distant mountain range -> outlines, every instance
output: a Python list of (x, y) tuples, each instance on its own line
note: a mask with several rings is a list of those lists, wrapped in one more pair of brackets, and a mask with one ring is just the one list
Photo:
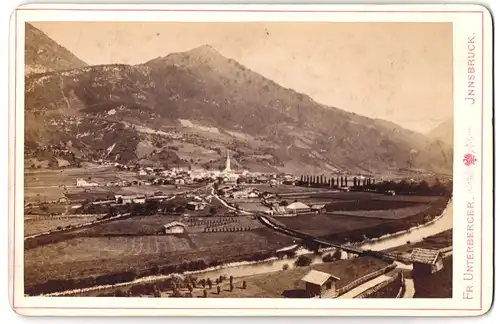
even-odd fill
[(286, 88), (246, 68), (234, 60), (224, 57), (210, 46), (205, 45), (186, 52), (167, 55), (139, 65), (109, 65), (89, 66), (35, 28), (27, 24), (27, 65), (44, 73), (31, 73), (26, 76), (26, 125), (25, 148), (27, 166), (59, 166), (97, 159), (149, 165), (186, 166), (216, 168), (222, 165), (227, 151), (231, 154), (235, 166), (255, 171), (266, 171), (330, 173), (341, 172), (366, 173), (383, 173), (413, 170), (450, 173), (452, 164), (452, 146), (386, 121), (369, 118), (317, 103), (308, 96)]
[(442, 141), (443, 142), (449, 145), (453, 145), (454, 125), (453, 118), (450, 118), (444, 122), (439, 125), (428, 134), (429, 138)]

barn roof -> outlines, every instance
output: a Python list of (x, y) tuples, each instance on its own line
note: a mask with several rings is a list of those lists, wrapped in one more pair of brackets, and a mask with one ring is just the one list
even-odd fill
[(169, 228), (175, 226), (179, 226), (186, 227), (186, 225), (182, 223), (177, 221), (173, 221), (173, 222), (168, 223), (164, 225), (165, 228)]
[(290, 209), (308, 209), (311, 208), (307, 205), (303, 203), (299, 202), (295, 202), (293, 203), (292, 203), (285, 208)]
[(412, 251), (410, 258), (413, 261), (426, 264), (434, 264), (437, 260), (440, 254), (439, 250), (432, 249), (414, 248)]
[(274, 208), (273, 206), (273, 211), (277, 213), (284, 214), (286, 213), (286, 211), (285, 207), (281, 206), (275, 206)]
[(310, 283), (317, 285), (323, 285), (328, 279), (332, 278), (336, 280), (340, 280), (339, 278), (327, 273), (315, 270), (312, 270), (302, 278), (302, 281)]

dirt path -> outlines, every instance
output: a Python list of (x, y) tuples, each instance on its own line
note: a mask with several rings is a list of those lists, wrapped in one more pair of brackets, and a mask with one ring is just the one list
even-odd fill
[(413, 279), (406, 279), (404, 280), (405, 288), (405, 292), (403, 297), (401, 298), (413, 298), (415, 291)]

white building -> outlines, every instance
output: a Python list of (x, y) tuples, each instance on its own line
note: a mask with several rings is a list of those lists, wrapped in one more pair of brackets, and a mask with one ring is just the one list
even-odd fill
[(285, 207), (286, 211), (289, 212), (293, 213), (310, 212), (311, 210), (311, 208), (307, 205), (303, 203), (299, 202), (294, 202)]
[(88, 182), (85, 180), (81, 178), (78, 178), (76, 182), (76, 186), (79, 187), (96, 187), (99, 185), (96, 183), (92, 182)]
[(191, 210), (198, 211), (196, 210), (201, 210), (205, 209), (206, 205), (205, 203), (197, 201), (190, 201), (192, 202), (188, 202), (186, 207)]
[(165, 233), (166, 234), (181, 234), (185, 232), (186, 225), (183, 224), (183, 223), (176, 221), (169, 223), (164, 225)]

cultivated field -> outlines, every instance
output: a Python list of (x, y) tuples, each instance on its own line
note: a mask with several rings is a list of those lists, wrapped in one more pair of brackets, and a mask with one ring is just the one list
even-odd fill
[(303, 215), (299, 215), (292, 217), (284, 217), (276, 218), (277, 221), (290, 228), (295, 229), (308, 234), (319, 237), (331, 234), (336, 234), (359, 229), (376, 226), (381, 224), (385, 221), (376, 219), (367, 219), (358, 217), (326, 214), (307, 214)]
[(90, 222), (96, 220), (99, 216), (89, 216), (67, 217), (40, 217), (36, 215), (29, 215), (34, 219), (26, 219), (24, 223), (24, 235), (27, 236), (46, 232), (51, 230), (55, 230), (59, 228), (63, 228), (67, 226), (71, 226)]
[(403, 208), (398, 208), (387, 210), (369, 210), (349, 211), (345, 211), (338, 213), (346, 216), (353, 216), (369, 218), (388, 219), (388, 220), (399, 219), (407, 217), (424, 211), (428, 209), (430, 205), (424, 204), (420, 204), (409, 207)]
[(63, 195), (64, 185), (69, 192), (79, 192), (84, 190), (76, 187), (76, 179), (81, 178), (100, 184), (99, 188), (92, 188), (91, 191), (104, 191), (116, 194), (132, 195), (133, 194), (152, 194), (157, 191), (161, 191), (167, 194), (189, 190), (193, 189), (193, 186), (180, 186), (177, 189), (174, 185), (140, 186), (136, 185), (129, 187), (105, 187), (106, 182), (114, 182), (120, 180), (134, 181), (136, 180), (153, 178), (156, 176), (140, 177), (135, 172), (125, 171), (119, 171), (114, 168), (109, 166), (96, 166), (98, 167), (55, 170), (32, 171), (25, 173), (25, 198), (26, 202), (37, 202), (52, 201), (57, 199)]
[(296, 194), (319, 192), (324, 191), (328, 191), (328, 189), (322, 188), (299, 187), (291, 185), (281, 185), (271, 186), (268, 184), (243, 184), (244, 187), (249, 187), (258, 189), (261, 192), (266, 192), (280, 194), (291, 194), (298, 193)]
[(113, 273), (133, 269), (140, 272), (156, 265), (161, 266), (177, 264), (188, 261), (203, 259), (208, 263), (214, 261), (227, 262), (242, 259), (251, 259), (255, 255), (272, 252), (281, 247), (292, 244), (293, 239), (287, 236), (277, 234), (269, 229), (263, 228), (244, 232), (199, 233), (177, 236), (161, 235), (157, 236), (119, 237), (94, 237), (76, 238), (27, 250), (25, 254), (25, 281), (27, 286), (37, 283), (42, 283), (50, 279), (58, 279), (79, 278)]

